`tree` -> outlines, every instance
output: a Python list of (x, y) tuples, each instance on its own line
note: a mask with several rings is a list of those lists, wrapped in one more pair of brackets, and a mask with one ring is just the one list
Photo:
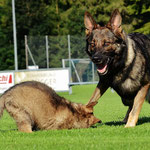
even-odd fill
[[(24, 36), (27, 35), (33, 36), (44, 35), (58, 35), (57, 25), (58, 16), (56, 13), (54, 6), (54, 2), (50, 2), (45, 0), (34, 1), (30, 1), (18, 0), (20, 1), (16, 1), (16, 11), (17, 29), (18, 47), (18, 51), (19, 59), (18, 57), (19, 64), (19, 68), (25, 68), (25, 54), (24, 49), (25, 51), (24, 40)], [(39, 54), (39, 60), (37, 60), (38, 62), (41, 58), (40, 57), (41, 55)]]
[[(85, 11), (89, 11), (93, 16), (97, 23), (103, 26), (109, 21), (111, 13), (114, 9), (119, 8), (123, 19), (123, 27), (127, 33), (134, 31), (143, 33), (150, 34), (150, 24), (149, 20), (150, 10), (150, 0), (86, 0), (40, 0), (36, 1), (26, 0), (15, 0), (16, 19), (17, 31), (18, 60), (19, 69), (25, 69), (25, 50), (24, 37), (25, 35), (32, 36), (43, 36), (47, 35), (52, 36), (59, 36), (58, 38), (50, 39), (51, 43), (50, 44), (51, 47), (50, 52), (50, 67), (61, 67), (61, 58), (67, 58), (68, 56), (66, 36), (68, 34), (72, 35), (71, 38), (71, 43), (72, 57), (77, 58), (86, 57), (85, 53), (84, 55), (85, 39), (81, 37), (85, 37), (84, 16)], [(0, 69), (3, 70), (10, 69), (14, 69), (14, 56), (13, 39), (12, 16), (12, 9), (11, 0), (0, 0), (0, 59)], [(41, 49), (36, 50), (37, 45), (33, 46), (33, 51), (36, 51), (35, 60), (38, 62), (42, 61), (41, 66), (42, 68), (45, 64), (44, 60), (45, 54), (41, 52), (44, 47), (42, 46), (38, 47)], [(38, 44), (42, 43), (40, 40)], [(62, 35), (65, 37), (60, 37)]]
[(140, 32), (146, 34), (150, 34), (150, 23), (149, 19), (150, 13), (150, 1), (148, 0), (125, 0), (125, 5), (127, 8), (128, 14), (132, 20), (130, 23), (131, 25), (132, 23), (133, 29), (136, 32)]
[(13, 48), (13, 38), (12, 21), (11, 4), (10, 0), (4, 0), (6, 1), (1, 0), (0, 3), (0, 55), (1, 53), (0, 58), (0, 70), (10, 70), (14, 69), (14, 56), (13, 51), (14, 53)]

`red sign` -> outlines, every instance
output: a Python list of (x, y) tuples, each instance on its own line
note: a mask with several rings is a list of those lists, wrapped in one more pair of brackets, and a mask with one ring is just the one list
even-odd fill
[(0, 93), (2, 93), (9, 88), (14, 85), (14, 73), (0, 73)]
[(8, 75), (10, 74), (6, 75), (0, 75), (0, 84), (12, 84), (12, 74)]

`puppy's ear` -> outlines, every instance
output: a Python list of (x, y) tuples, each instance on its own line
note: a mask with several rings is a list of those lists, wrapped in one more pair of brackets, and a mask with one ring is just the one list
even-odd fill
[(87, 104), (86, 105), (87, 108), (92, 108), (98, 103), (94, 101), (95, 102), (91, 102)]
[(86, 35), (87, 35), (92, 32), (93, 29), (97, 28), (97, 26), (98, 26), (93, 18), (89, 12), (85, 12), (84, 18), (84, 22), (86, 30)]
[(93, 112), (93, 107), (98, 103), (96, 102), (93, 102), (89, 103), (85, 105), (88, 112)]
[(115, 35), (121, 37), (124, 41), (125, 39), (125, 35), (121, 25), (122, 23), (122, 18), (120, 13), (118, 9), (115, 9), (112, 13), (111, 17), (107, 25), (108, 29), (109, 27)]

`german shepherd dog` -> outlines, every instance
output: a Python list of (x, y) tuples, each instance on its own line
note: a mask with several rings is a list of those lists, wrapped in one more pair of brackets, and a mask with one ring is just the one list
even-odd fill
[(136, 125), (141, 108), (149, 89), (150, 83), (150, 39), (146, 36), (142, 34), (138, 33), (132, 33), (128, 35), (124, 32), (121, 25), (122, 23), (122, 18), (118, 10), (114, 10), (108, 23), (103, 27), (97, 24), (89, 12), (85, 12), (84, 21), (85, 26), (86, 30), (86, 51), (92, 61), (96, 64), (99, 77), (99, 82), (90, 100), (89, 99), (89, 104), (92, 102), (98, 102), (98, 100), (109, 87), (113, 88), (120, 96), (124, 105), (129, 106), (127, 113), (123, 121), (126, 123), (125, 127), (133, 127)]
[(0, 98), (0, 115), (1, 117), (5, 108), (9, 114), (13, 117), (16, 122), (19, 131), (31, 133), (33, 129), (37, 130), (38, 129), (46, 130), (53, 129), (60, 129), (83, 128), (87, 128), (101, 121), (93, 115), (93, 107), (95, 104), (93, 103), (86, 105), (74, 103), (69, 101), (62, 97), (61, 97), (55, 93), (56, 92), (46, 85), (42, 83), (34, 81), (27, 81), (29, 82), (24, 82), (16, 85), (11, 88), (4, 93)]

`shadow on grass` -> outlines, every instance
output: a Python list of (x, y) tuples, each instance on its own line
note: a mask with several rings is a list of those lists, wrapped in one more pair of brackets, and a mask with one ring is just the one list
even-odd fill
[[(111, 122), (106, 122), (105, 125), (111, 126), (115, 126), (123, 125), (127, 124), (121, 121), (113, 121)], [(145, 123), (150, 123), (150, 117), (142, 117), (141, 119), (140, 117), (137, 123), (137, 125), (141, 125)]]
[(125, 123), (121, 121), (114, 121), (110, 122), (106, 122), (105, 125), (111, 126), (115, 126), (124, 125)]
[(150, 117), (141, 117), (143, 118), (139, 118), (137, 125), (140, 125), (146, 123), (150, 123)]

